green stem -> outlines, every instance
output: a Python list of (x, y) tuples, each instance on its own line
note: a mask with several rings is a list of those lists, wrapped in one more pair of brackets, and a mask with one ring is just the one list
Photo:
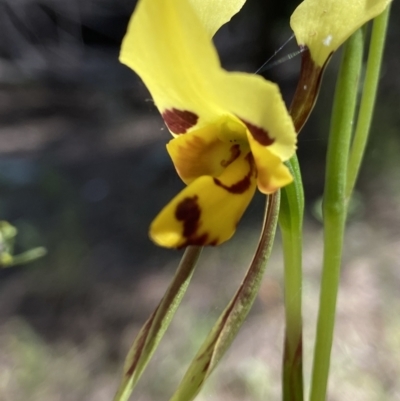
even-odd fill
[(139, 332), (126, 358), (124, 368), (123, 376), (113, 401), (127, 401), (162, 338), (170, 323), (186, 291), (203, 248), (198, 246), (189, 246), (186, 249), (173, 279), (159, 304), (155, 310), (145, 323)]
[(345, 224), (347, 211), (345, 194), (348, 156), (351, 139), (353, 121), (357, 97), (358, 82), (361, 69), (363, 42), (362, 33), (359, 29), (345, 44), (344, 51), (335, 93), (328, 147), (324, 197), (323, 205), (324, 225), (324, 252), (319, 309), (311, 386), (310, 401), (325, 401), (329, 373), (330, 359), (336, 312), (336, 305), (339, 282)]
[(382, 59), (385, 42), (388, 19), (390, 12), (390, 6), (385, 11), (374, 20), (369, 50), (368, 60), (366, 70), (365, 79), (358, 117), (353, 141), (350, 153), (347, 176), (346, 191), (346, 200), (349, 201), (358, 175), (367, 142), (373, 114), (379, 80)]
[(295, 155), (288, 164), (294, 179), (293, 183), (285, 187), (281, 191), (281, 205), (279, 221), (282, 237), (285, 271), (284, 269), (285, 307), (285, 332), (283, 364), (283, 401), (303, 401), (303, 363), (302, 340), (302, 232), (304, 208), (304, 196), (300, 170), (297, 158)]
[(272, 248), (277, 225), (280, 203), (280, 190), (267, 197), (265, 213), (260, 239), (254, 257), (240, 286), (231, 300), (206, 338), (186, 372), (184, 377), (178, 388), (170, 401), (188, 401), (193, 400), (202, 387), (229, 347), (237, 334), (252, 306), (257, 296)]

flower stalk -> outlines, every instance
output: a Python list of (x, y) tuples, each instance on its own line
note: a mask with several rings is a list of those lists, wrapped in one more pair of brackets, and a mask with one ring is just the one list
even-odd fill
[(373, 20), (373, 24), (364, 84), (360, 103), (360, 107), (353, 141), (350, 152), (348, 167), (346, 187), (346, 201), (349, 202), (355, 185), (365, 151), (369, 134), (377, 92), (384, 48), (387, 28), (390, 11), (389, 5), (384, 12)]
[(267, 201), (262, 231), (256, 252), (243, 280), (240, 286), (212, 329), (194, 358), (177, 390), (170, 400), (173, 401), (189, 401), (193, 400), (203, 386), (206, 380), (212, 372), (231, 344), (249, 312), (255, 300), (270, 256), (275, 235), (278, 218), (280, 201), (280, 192), (279, 191), (267, 197)]
[(148, 319), (139, 332), (126, 358), (123, 372), (123, 376), (117, 392), (113, 401), (127, 401), (151, 358), (169, 325), (186, 291), (203, 248), (195, 246), (191, 246), (186, 249), (176, 272), (174, 278), (156, 309)]
[(336, 313), (336, 306), (339, 283), (343, 242), (347, 210), (347, 206), (345, 193), (347, 176), (347, 167), (354, 115), (357, 101), (358, 84), (362, 65), (363, 43), (362, 32), (358, 29), (345, 44), (335, 93), (328, 147), (324, 197), (323, 206), (324, 230), (324, 248), (323, 265), (317, 330), (313, 364), (310, 401), (325, 401), (329, 373), (330, 359)]
[(283, 401), (303, 401), (303, 368), (302, 323), (302, 237), (304, 206), (304, 196), (300, 170), (297, 157), (293, 157), (288, 164), (295, 181), (282, 189), (279, 223), (282, 239), (284, 259), (285, 331), (282, 380)]

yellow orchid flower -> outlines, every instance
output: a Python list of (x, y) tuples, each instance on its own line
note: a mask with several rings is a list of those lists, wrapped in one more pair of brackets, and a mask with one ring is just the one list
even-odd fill
[(306, 46), (310, 51), (312, 60), (320, 67), (323, 67), (330, 56), (337, 49), (359, 28), (368, 21), (381, 14), (392, 0), (304, 0), (296, 9), (291, 17), (290, 23), (298, 43), (301, 46)]
[(300, 76), (297, 87), (291, 106), (291, 113), (297, 132), (301, 130), (312, 110), (317, 98), (324, 70), (331, 56), (358, 28), (384, 11), (392, 0), (304, 0), (296, 9), (291, 17), (290, 24), (299, 46), (305, 50), (302, 54), (302, 62)]
[(150, 236), (155, 243), (165, 247), (178, 248), (190, 245), (217, 245), (229, 239), (235, 231), (237, 224), (252, 198), (257, 186), (263, 194), (269, 194), (292, 181), (291, 174), (284, 164), (295, 152), (296, 136), (293, 124), (276, 85), (259, 76), (236, 72), (228, 72), (221, 68), (219, 59), (211, 39), (216, 30), (239, 10), (246, 0), (140, 0), (130, 22), (121, 48), (120, 61), (134, 70), (141, 78), (149, 90), (168, 128), (174, 137), (166, 146), (180, 177), (188, 185), (157, 215), (150, 228)]

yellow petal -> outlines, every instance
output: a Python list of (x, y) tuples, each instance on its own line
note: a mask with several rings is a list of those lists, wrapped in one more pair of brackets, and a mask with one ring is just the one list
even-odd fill
[(254, 139), (249, 132), (249, 142), (258, 173), (257, 182), (258, 189), (265, 194), (270, 194), (274, 192), (278, 189), (290, 183), (293, 179), (289, 169), (285, 166), (280, 158), (272, 153), (269, 147), (262, 146), (258, 141), (254, 140)]
[(325, 63), (331, 53), (335, 51), (340, 45), (344, 43), (349, 36), (365, 23), (383, 12), (392, 0), (304, 0), (297, 8), (292, 15), (290, 23), (299, 45), (306, 46), (310, 49), (312, 59), (318, 66), (322, 67)]
[(296, 147), (296, 135), (293, 122), (287, 110), (278, 86), (275, 84), (266, 80), (259, 76), (242, 73), (227, 73), (222, 77), (220, 85), (223, 89), (219, 94), (219, 102), (228, 110), (242, 121), (250, 132), (255, 140), (264, 146), (268, 146), (271, 152), (278, 156), (281, 160), (287, 160), (294, 154)]
[(246, 0), (190, 0), (191, 3), (202, 24), (208, 32), (210, 37), (212, 37), (218, 29), (232, 18), (242, 7)]
[[(229, 73), (221, 68), (216, 50), (210, 40), (208, 32), (193, 9), (189, 0), (140, 0), (129, 26), (121, 48), (120, 60), (138, 73), (150, 91), (171, 132), (177, 134), (185, 133), (205, 126), (219, 120), (223, 117), (230, 116), (231, 120), (243, 121), (252, 132), (258, 131), (271, 146), (271, 151), (286, 161), (294, 152), (296, 137), (292, 121), (283, 101), (278, 86), (259, 76), (242, 73)], [(243, 141), (247, 139), (241, 122), (239, 128)]]
[(160, 213), (152, 223), (150, 229), (150, 236), (158, 245), (170, 248), (179, 248), (189, 245), (217, 245), (226, 241), (234, 234), (237, 225), (253, 196), (256, 188), (256, 172), (251, 153), (242, 155), (226, 168), (222, 174), (217, 179), (210, 176), (202, 176), (194, 181), (177, 195)]
[(196, 126), (215, 120), (220, 114), (220, 110), (216, 110), (212, 95), (215, 90), (208, 78), (212, 71), (220, 70), (219, 58), (207, 32), (188, 0), (140, 0), (132, 17), (121, 47), (120, 61), (134, 70), (142, 79), (149, 90), (168, 127), (172, 133), (181, 134)]
[(238, 143), (221, 141), (219, 138), (220, 131), (224, 131), (223, 126), (226, 124), (220, 123), (215, 123), (183, 135), (177, 137), (168, 143), (167, 148), (178, 174), (185, 183), (189, 184), (194, 180), (202, 176), (207, 175), (215, 177), (219, 176), (224, 170), (228, 166), (238, 158), (244, 151), (249, 152), (248, 145), (242, 146)]

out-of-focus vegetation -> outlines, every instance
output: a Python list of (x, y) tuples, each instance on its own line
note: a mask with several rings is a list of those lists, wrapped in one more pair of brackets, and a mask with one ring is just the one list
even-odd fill
[[(0, 399), (18, 401), (112, 400), (124, 358), (134, 335), (161, 297), (177, 265), (181, 253), (157, 248), (147, 239), (147, 227), (160, 208), (182, 187), (163, 145), (170, 139), (141, 82), (117, 61), (119, 43), (135, 2), (20, 1), (0, 0), (0, 218), (18, 228), (14, 253), (44, 245), (49, 255), (29, 265), (0, 270)], [(400, 401), (400, 361), (398, 332), (400, 327), (400, 184), (400, 125), (398, 109), (400, 93), (399, 4), (394, 1), (378, 103), (369, 146), (358, 187), (358, 203), (348, 227), (333, 360), (332, 399)], [(234, 238), (224, 246), (205, 250), (186, 298), (134, 396), (134, 400), (159, 401), (169, 397), (202, 340), (236, 288), (255, 247), (262, 217), (263, 200), (259, 195), (249, 209)], [(199, 399), (216, 400), (279, 400), (283, 318), (282, 295), (282, 267), (279, 238), (257, 303), (235, 343)], [(312, 213), (322, 192), (328, 119), (337, 64), (335, 58), (325, 75), (319, 102), (299, 141), (299, 157), (303, 172), (309, 213), (306, 221), (304, 265), (305, 271), (304, 298), (306, 375), (310, 372), (321, 258), (321, 226)], [(248, 0), (244, 10), (215, 39), (227, 69), (254, 71), (290, 35), (288, 19), (297, 2), (268, 2)], [(289, 101), (298, 72), (298, 60), (291, 60), (268, 72), (267, 77), (278, 82)]]
[(31, 249), (27, 250), (21, 254), (15, 255), (14, 252), (14, 244), (16, 239), (17, 233), (17, 229), (6, 221), (0, 221), (0, 268), (6, 268), (32, 262), (46, 255), (46, 249), (42, 247), (38, 247)]

